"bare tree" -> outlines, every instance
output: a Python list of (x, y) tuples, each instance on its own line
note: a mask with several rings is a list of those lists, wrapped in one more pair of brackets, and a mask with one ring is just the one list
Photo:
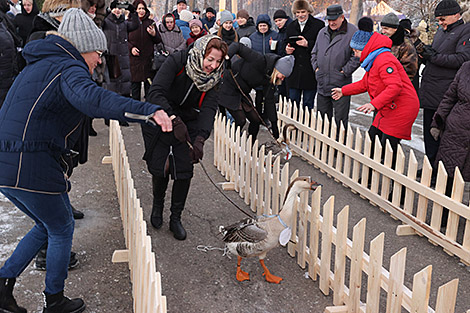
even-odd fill
[(363, 9), (363, 0), (352, 0), (350, 14), (350, 18), (349, 22), (356, 25), (358, 21), (362, 15)]
[(426, 25), (431, 25), (434, 21), (434, 10), (437, 4), (441, 0), (395, 0), (391, 3), (394, 7), (398, 7), (402, 13), (415, 23), (417, 24), (419, 21), (423, 20), (428, 24)]

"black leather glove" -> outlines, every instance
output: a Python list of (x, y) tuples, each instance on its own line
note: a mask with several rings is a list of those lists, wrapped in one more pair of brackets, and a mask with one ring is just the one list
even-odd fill
[(197, 136), (193, 144), (193, 146), (190, 152), (191, 159), (193, 164), (200, 162), (198, 161), (203, 159), (203, 148), (205, 140), (202, 136)]
[(177, 140), (183, 143), (190, 142), (190, 139), (187, 128), (185, 124), (180, 117), (177, 117), (172, 120), (173, 132), (174, 135)]
[(420, 54), (425, 60), (429, 60), (438, 53), (437, 52), (437, 51), (429, 45), (424, 45), (422, 53)]

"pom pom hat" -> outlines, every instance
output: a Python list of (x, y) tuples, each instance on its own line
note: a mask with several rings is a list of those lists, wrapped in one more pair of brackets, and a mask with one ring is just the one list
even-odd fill
[(368, 42), (373, 33), (373, 21), (368, 17), (363, 17), (358, 21), (359, 30), (355, 32), (351, 40), (350, 45), (351, 48), (362, 51)]

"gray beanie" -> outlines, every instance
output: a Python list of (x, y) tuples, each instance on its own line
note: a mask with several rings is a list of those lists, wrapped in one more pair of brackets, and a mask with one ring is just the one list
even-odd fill
[(295, 57), (293, 55), (289, 55), (281, 58), (277, 60), (275, 64), (275, 68), (282, 74), (287, 77), (289, 77), (292, 73), (295, 61)]
[(95, 51), (103, 51), (107, 50), (107, 43), (105, 35), (102, 30), (98, 28), (91, 18), (80, 8), (72, 8), (67, 10), (59, 27), (58, 32), (66, 37), (70, 40), (80, 53), (83, 53)]
[(242, 37), (241, 39), (240, 37), (239, 43), (242, 44), (247, 47), (251, 49), (252, 48), (252, 44), (250, 38), (246, 37)]
[(383, 18), (381, 22), (381, 26), (383, 26), (397, 29), (399, 25), (399, 18), (393, 13), (387, 13)]
[(220, 17), (220, 24), (221, 26), (224, 22), (231, 21), (233, 22), (233, 17), (231, 12), (227, 10), (225, 10), (221, 12)]

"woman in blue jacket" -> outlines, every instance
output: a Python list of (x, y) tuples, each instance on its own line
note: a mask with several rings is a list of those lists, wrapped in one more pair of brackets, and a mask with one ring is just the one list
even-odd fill
[[(125, 116), (126, 112), (147, 116), (161, 126), (163, 131), (172, 131), (171, 120), (160, 106), (123, 97), (99, 87), (90, 79), (94, 69), (101, 61), (101, 55), (107, 46), (105, 35), (81, 9), (73, 8), (66, 11), (57, 33), (51, 34), (44, 39), (34, 41), (26, 45), (23, 53), (28, 64), (16, 79), (9, 91), (0, 112), (0, 192), (36, 223), (19, 243), (13, 253), (0, 270), (0, 311), (17, 312), (27, 312), (18, 306), (12, 294), (16, 278), (23, 272), (45, 242), (49, 242), (47, 250), (47, 269), (45, 281), (45, 313), (83, 312), (86, 303), (80, 298), (71, 300), (63, 295), (64, 283), (67, 276), (74, 226), (74, 222), (68, 194), (70, 183), (67, 175), (68, 161), (75, 152), (71, 150), (79, 136), (81, 126), (86, 116), (129, 121)], [(24, 92), (24, 85), (28, 85), (28, 92)]]

